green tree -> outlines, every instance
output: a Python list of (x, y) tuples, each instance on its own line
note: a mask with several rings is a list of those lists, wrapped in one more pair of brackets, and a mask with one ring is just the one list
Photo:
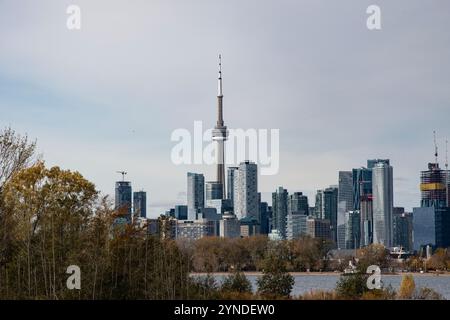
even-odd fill
[(365, 293), (369, 290), (367, 286), (367, 282), (368, 276), (367, 274), (359, 273), (353, 274), (345, 274), (341, 276), (337, 283), (336, 288), (336, 292), (339, 297), (345, 299), (353, 300), (354, 299), (360, 299), (363, 295)]
[(289, 298), (293, 286), (295, 282), (293, 276), (286, 272), (286, 264), (284, 259), (274, 251), (268, 255), (264, 263), (263, 275), (257, 280), (258, 292), (260, 295), (271, 298)]
[(222, 291), (229, 292), (250, 293), (252, 292), (252, 287), (251, 283), (244, 274), (238, 271), (236, 271), (229, 275), (223, 282), (221, 288)]

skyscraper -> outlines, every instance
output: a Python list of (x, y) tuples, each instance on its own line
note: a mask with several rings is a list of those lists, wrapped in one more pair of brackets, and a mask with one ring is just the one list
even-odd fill
[(315, 203), (314, 210), (311, 216), (318, 219), (322, 219), (324, 215), (323, 211), (324, 211), (323, 205), (324, 197), (323, 190), (317, 190), (315, 197)]
[(271, 207), (269, 207), (267, 202), (260, 202), (260, 233), (263, 234), (269, 234), (270, 232), (271, 211)]
[(200, 210), (204, 208), (205, 204), (205, 194), (204, 185), (205, 187), (204, 175), (202, 174), (187, 172), (187, 195), (188, 217), (189, 220), (197, 220), (197, 214)]
[(330, 186), (330, 187), (323, 190), (318, 190), (316, 196), (316, 200), (315, 217), (318, 219), (325, 219), (329, 221), (331, 226), (331, 237), (336, 243), (337, 239), (337, 217), (338, 195), (338, 188), (334, 186)]
[(339, 249), (343, 249), (346, 247), (345, 242), (345, 223), (346, 225), (345, 212), (353, 210), (353, 194), (352, 171), (339, 171), (339, 175), (338, 194), (338, 202), (337, 225), (337, 245)]
[(352, 170), (352, 174), (353, 190), (352, 194), (353, 196), (353, 210), (361, 210), (361, 198), (372, 198), (372, 173), (371, 169), (365, 168), (358, 168)]
[(127, 181), (118, 181), (116, 182), (115, 191), (115, 206), (116, 210), (119, 210), (123, 212), (127, 215), (127, 219), (131, 222), (132, 206), (132, 191), (131, 182)]
[[(358, 210), (360, 213), (360, 246), (367, 246), (373, 242), (373, 212), (372, 179), (372, 170), (367, 168), (352, 169), (353, 183), (353, 210)], [(373, 161), (368, 161), (369, 165), (373, 167)]]
[(357, 210), (353, 211), (347, 211), (345, 214), (345, 218), (346, 222), (345, 227), (345, 249), (355, 249), (360, 247), (360, 212)]
[(276, 192), (272, 193), (272, 231), (277, 230), (280, 235), (282, 239), (286, 239), (286, 226), (288, 210), (288, 191), (282, 187), (279, 187)]
[[(441, 170), (437, 161), (437, 149), (436, 152), (436, 163), (428, 163), (428, 170), (422, 171), (420, 179), (421, 181), (420, 187), (421, 193), (421, 208), (431, 208), (434, 213), (434, 220), (435, 226), (434, 230), (435, 244), (436, 246), (445, 248), (450, 246), (450, 208), (447, 199), (449, 190), (448, 179), (449, 174), (448, 170)], [(430, 221), (432, 220), (430, 216)]]
[(257, 165), (253, 162), (245, 161), (240, 164), (234, 182), (234, 212), (238, 219), (242, 219), (247, 217), (251, 217), (259, 220), (258, 182), (257, 175)]
[(338, 187), (334, 186), (330, 186), (330, 187), (324, 190), (325, 201), (324, 202), (325, 213), (324, 218), (330, 221), (331, 229), (331, 239), (335, 242), (337, 242), (337, 219), (338, 197)]
[(212, 200), (223, 199), (223, 186), (221, 183), (213, 181), (210, 181), (206, 182), (206, 200)]
[(421, 171), (420, 183), (421, 199), (421, 207), (436, 207), (438, 208), (447, 206), (447, 179), (448, 171), (440, 169), (439, 164), (437, 163), (428, 163), (428, 170), (424, 171)]
[(309, 210), (308, 197), (301, 192), (295, 192), (289, 196), (288, 209), (289, 213), (295, 212), (300, 213), (304, 215), (308, 215), (309, 214)]
[(375, 243), (382, 244), (387, 247), (391, 247), (393, 238), (392, 227), (393, 205), (393, 168), (385, 160), (374, 164), (372, 171), (372, 179), (373, 201), (373, 242)]
[(147, 200), (146, 193), (147, 192), (141, 191), (137, 192), (133, 192), (133, 203), (134, 215), (139, 217), (146, 218), (146, 207), (147, 205), (146, 198)]
[(227, 174), (227, 199), (231, 200), (231, 204), (234, 208), (234, 184), (235, 178), (237, 174), (239, 168), (237, 167), (228, 167)]
[(217, 105), (218, 117), (216, 125), (212, 133), (212, 140), (216, 142), (216, 162), (217, 182), (222, 185), (222, 198), (225, 199), (226, 198), (225, 189), (225, 142), (227, 139), (228, 133), (227, 128), (224, 124), (223, 117), (223, 99), (222, 82), (221, 59), (221, 55), (219, 55), (219, 63), (218, 86), (218, 94), (217, 99), (218, 103)]

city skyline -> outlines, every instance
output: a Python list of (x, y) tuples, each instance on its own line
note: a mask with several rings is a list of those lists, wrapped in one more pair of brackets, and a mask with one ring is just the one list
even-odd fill
[[(270, 202), (271, 193), (280, 185), (292, 192), (303, 192), (312, 201), (317, 190), (338, 184), (338, 172), (365, 166), (366, 159), (389, 158), (394, 169), (394, 206), (403, 206), (407, 212), (420, 205), (419, 172), (426, 169), (426, 163), (434, 161), (433, 130), (438, 132), (439, 160), (443, 168), (445, 156), (445, 138), (450, 136), (447, 120), (450, 116), (449, 66), (439, 62), (450, 54), (448, 36), (445, 32), (450, 10), (439, 9), (424, 13), (421, 1), (391, 3), (380, 1), (384, 19), (383, 30), (374, 35), (364, 27), (366, 3), (335, 4), (307, 1), (274, 12), (270, 4), (245, 3), (235, 17), (232, 5), (222, 4), (143, 4), (125, 16), (119, 3), (108, 3), (108, 14), (102, 12), (106, 2), (80, 3), (85, 18), (81, 33), (70, 33), (64, 27), (66, 3), (30, 2), (26, 10), (12, 0), (0, 3), (0, 96), (1, 126), (9, 126), (38, 140), (38, 147), (48, 164), (79, 171), (113, 199), (117, 170), (126, 170), (135, 190), (144, 189), (148, 195), (148, 217), (155, 217), (177, 204), (186, 204), (186, 172), (202, 172), (208, 182), (215, 179), (215, 166), (175, 166), (170, 161), (170, 132), (179, 127), (192, 130), (194, 120), (203, 120), (205, 127), (214, 127), (216, 108), (217, 53), (224, 55), (226, 99), (225, 117), (230, 128), (280, 128), (280, 173), (274, 176), (259, 177), (259, 188), (265, 201)], [(222, 24), (215, 24), (216, 11), (223, 13)], [(21, 41), (23, 34), (31, 35), (29, 44)], [(178, 48), (189, 43), (194, 44), (183, 52)], [(101, 38), (106, 28), (116, 30)], [(268, 34), (263, 27), (267, 22), (272, 28)], [(151, 44), (141, 43), (146, 38)], [(117, 19), (123, 23), (114, 25)]]

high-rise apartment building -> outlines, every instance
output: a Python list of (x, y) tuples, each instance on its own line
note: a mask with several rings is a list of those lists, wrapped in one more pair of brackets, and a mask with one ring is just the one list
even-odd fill
[(345, 241), (346, 249), (355, 249), (360, 247), (360, 234), (361, 236), (360, 227), (360, 212), (357, 210), (353, 211), (347, 211), (345, 214), (345, 218), (346, 222), (345, 227)]
[(272, 213), (271, 208), (268, 204), (267, 202), (260, 202), (260, 233), (266, 235), (270, 233), (270, 229)]
[(259, 220), (259, 204), (258, 189), (257, 166), (254, 162), (246, 161), (241, 163), (240, 164), (234, 182), (234, 212), (238, 219), (249, 217)]
[(353, 210), (353, 177), (351, 171), (339, 171), (338, 180), (338, 196), (337, 229), (337, 245), (338, 249), (346, 249), (345, 238), (345, 226), (346, 222), (345, 213)]
[(187, 195), (188, 217), (189, 220), (197, 220), (197, 214), (201, 209), (205, 207), (205, 182), (203, 174), (193, 173), (189, 172), (187, 175)]
[(228, 198), (231, 202), (231, 204), (234, 208), (234, 189), (235, 179), (237, 175), (239, 167), (228, 167), (227, 172), (227, 200)]
[(332, 186), (323, 190), (318, 190), (316, 196), (315, 218), (329, 221), (331, 226), (331, 237), (333, 241), (337, 242), (337, 219), (338, 197), (338, 187)]
[(288, 211), (288, 191), (282, 187), (279, 187), (276, 192), (272, 193), (272, 231), (277, 230), (280, 235), (282, 239), (286, 239), (286, 226)]

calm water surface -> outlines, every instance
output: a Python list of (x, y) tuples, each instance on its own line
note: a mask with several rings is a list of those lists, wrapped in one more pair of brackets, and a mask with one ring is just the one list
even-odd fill
[[(317, 290), (334, 290), (337, 282), (340, 276), (338, 275), (294, 275), (295, 283), (292, 291), (292, 295), (298, 295)], [(446, 300), (450, 300), (450, 275), (444, 275), (436, 276), (434, 275), (414, 275), (414, 279), (416, 284), (416, 288), (425, 287), (433, 289), (444, 296)], [(382, 281), (385, 286), (392, 285), (393, 288), (397, 290), (399, 288), (402, 277), (402, 275), (382, 275)], [(247, 277), (251, 282), (255, 291), (256, 289), (256, 281), (259, 276), (255, 275), (247, 275)], [(220, 282), (227, 276), (224, 275), (215, 275), (216, 279)]]

